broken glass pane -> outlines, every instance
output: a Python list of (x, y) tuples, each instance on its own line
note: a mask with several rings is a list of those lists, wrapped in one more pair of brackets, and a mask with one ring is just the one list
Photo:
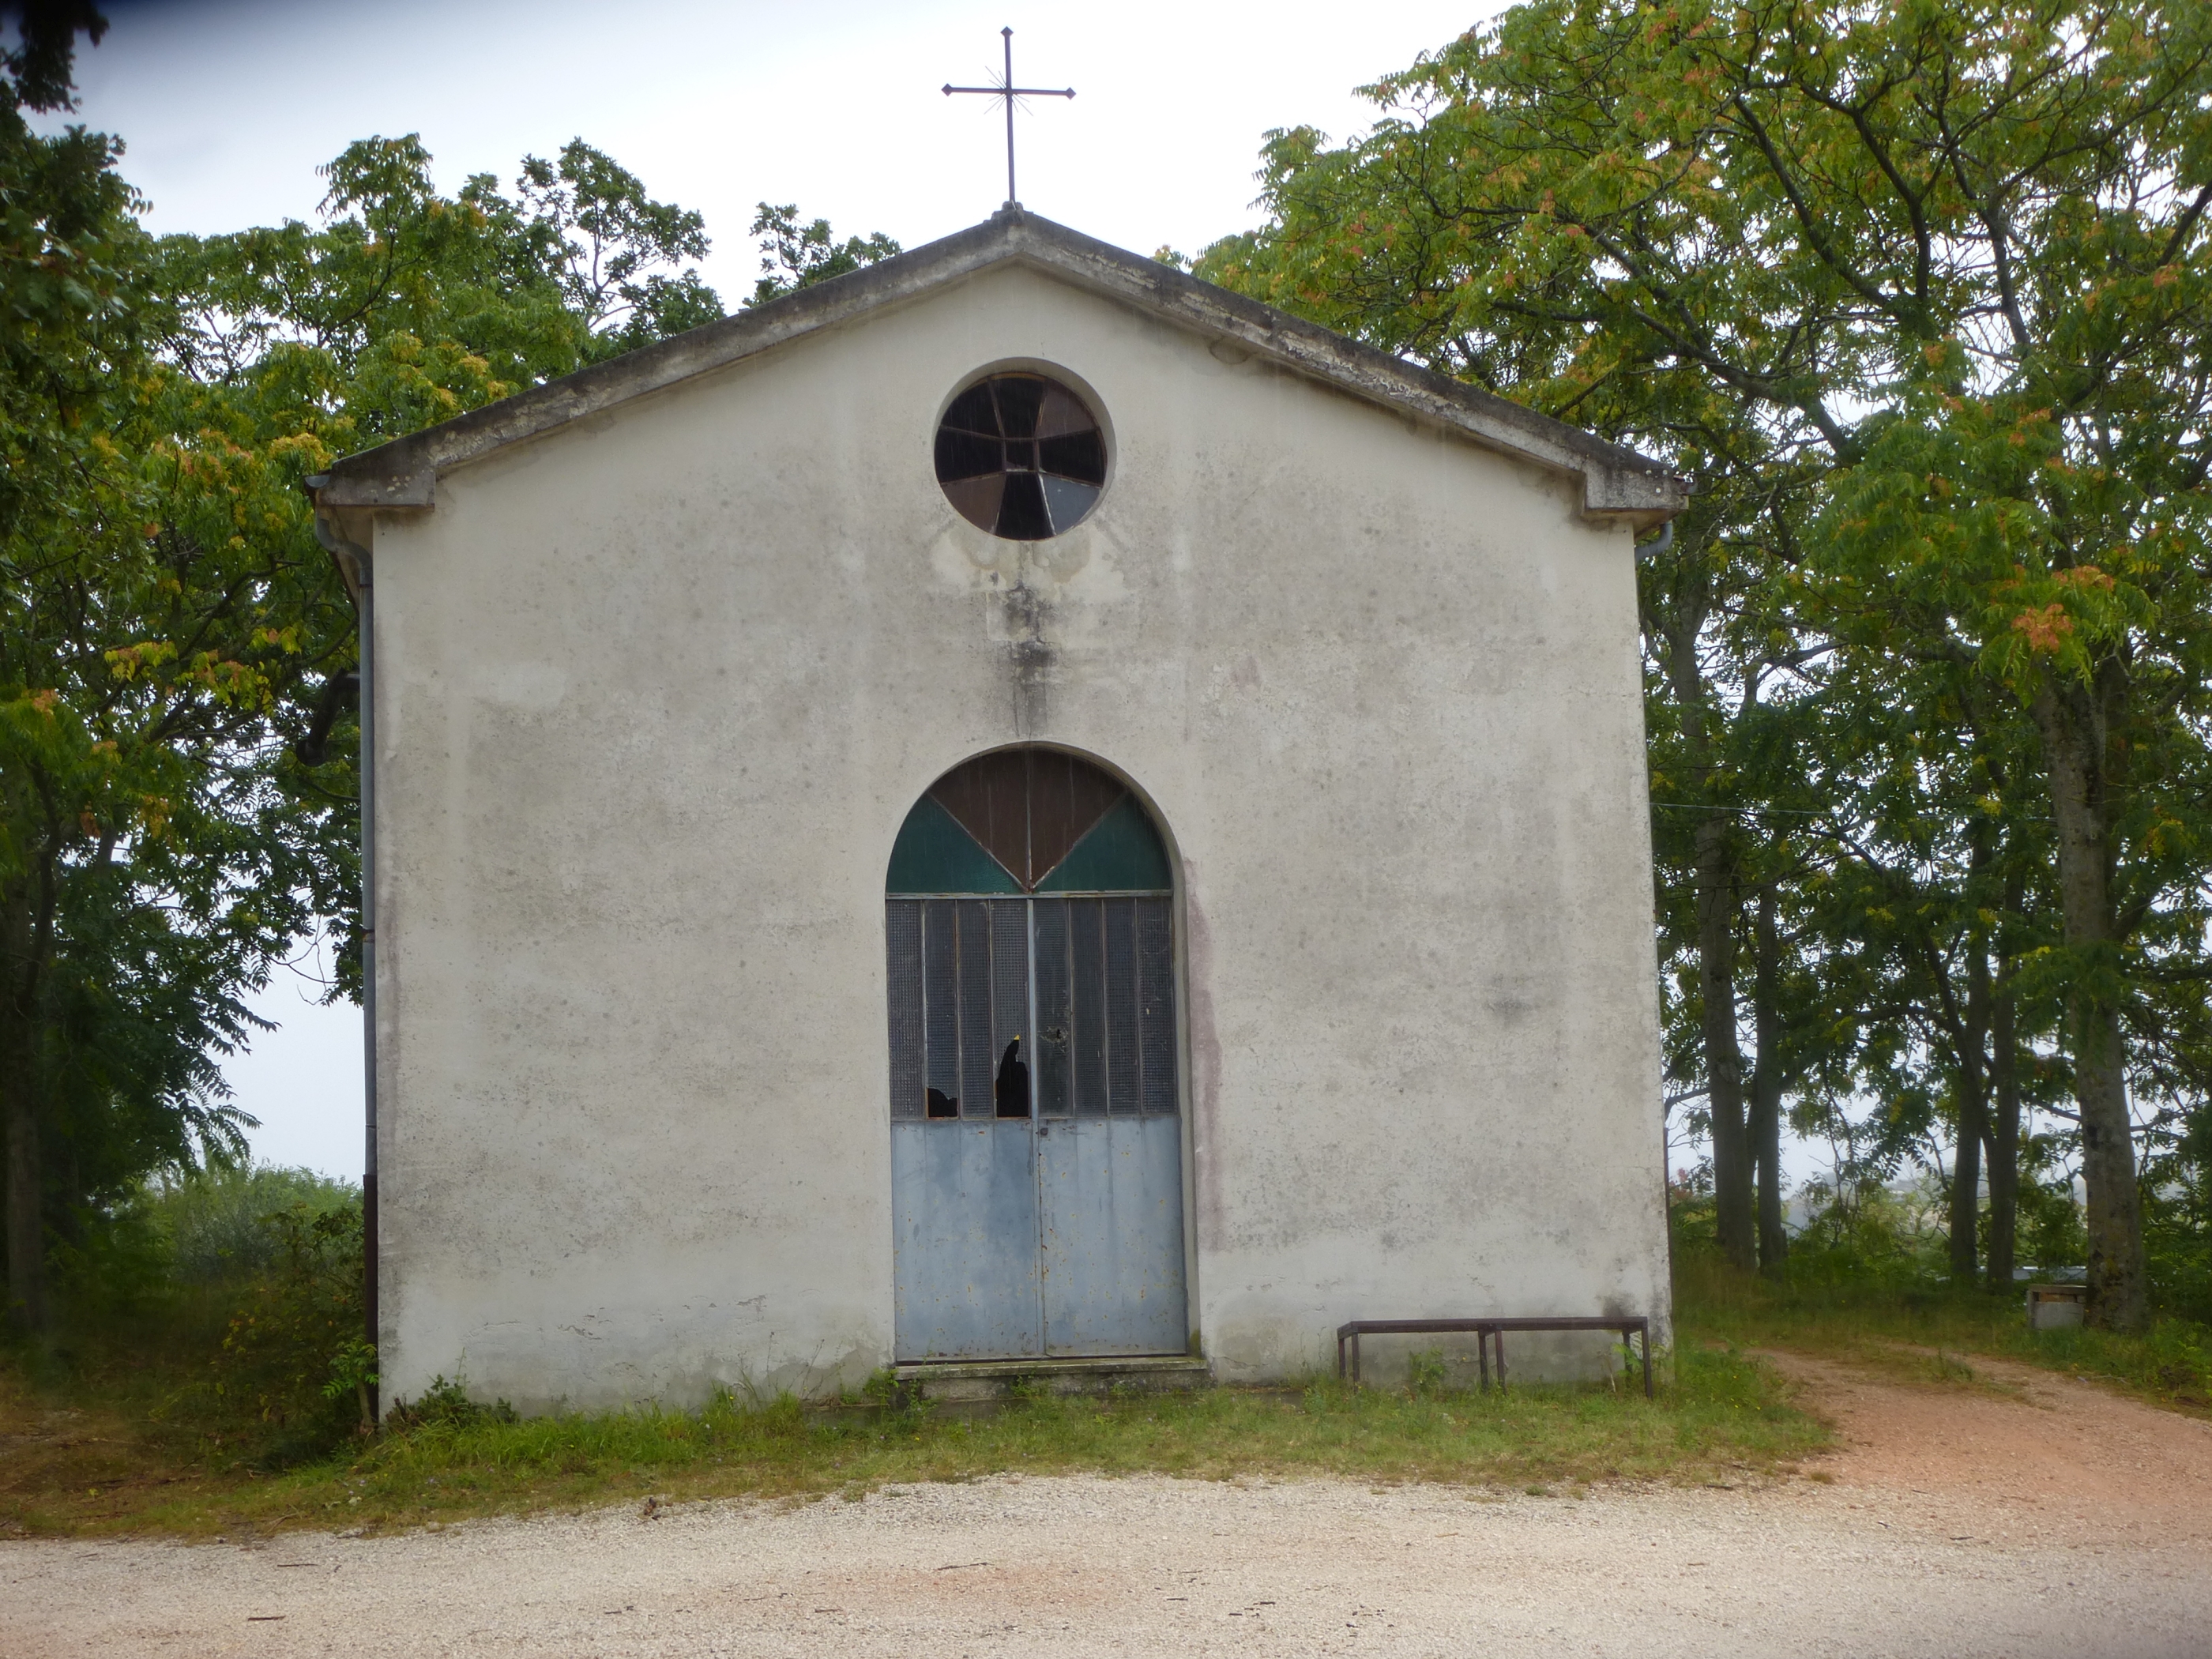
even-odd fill
[(1030, 1115), (1028, 1066), (1019, 1059), (1020, 1037), (1011, 1040), (1003, 1054), (994, 1086), (995, 1115), (1000, 1119), (1028, 1118)]

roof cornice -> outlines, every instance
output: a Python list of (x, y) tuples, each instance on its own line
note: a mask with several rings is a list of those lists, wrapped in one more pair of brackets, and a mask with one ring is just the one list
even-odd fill
[(982, 223), (931, 244), (568, 375), (336, 463), (315, 487), (319, 508), (417, 511), (433, 507), (438, 475), (612, 408), (1005, 264), (1024, 264), (1203, 335), (1233, 341), (1284, 368), (1351, 395), (1462, 434), (1484, 447), (1582, 478), (1584, 515), (1650, 526), (1669, 520), (1686, 504), (1687, 483), (1657, 462), (1570, 425), (1012, 206)]

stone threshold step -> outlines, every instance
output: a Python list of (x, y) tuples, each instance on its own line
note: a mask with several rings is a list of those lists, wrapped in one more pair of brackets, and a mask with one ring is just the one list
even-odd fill
[(1103, 1393), (1116, 1387), (1151, 1390), (1196, 1388), (1210, 1381), (1209, 1363), (1198, 1356), (1170, 1355), (899, 1364), (893, 1370), (900, 1385), (917, 1390), (924, 1400), (947, 1401), (1001, 1401), (1023, 1386), (1056, 1395)]

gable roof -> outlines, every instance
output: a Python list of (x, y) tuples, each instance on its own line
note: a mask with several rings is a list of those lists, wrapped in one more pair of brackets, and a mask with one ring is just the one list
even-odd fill
[(1584, 515), (1650, 526), (1670, 519), (1687, 503), (1687, 483), (1654, 460), (1526, 408), (1028, 212), (1012, 204), (966, 231), (566, 376), (337, 462), (312, 484), (319, 508), (363, 510), (430, 508), (437, 475), (624, 403), (1006, 263), (1024, 264), (1204, 336), (1232, 340), (1285, 368), (1364, 400), (1421, 418), (1486, 448), (1583, 479)]

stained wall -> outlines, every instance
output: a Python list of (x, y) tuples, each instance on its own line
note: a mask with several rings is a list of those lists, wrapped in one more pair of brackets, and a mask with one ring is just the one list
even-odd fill
[[(1179, 865), (1193, 1334), (1224, 1380), (1285, 1377), (1330, 1362), (1334, 1325), (1356, 1316), (1668, 1310), (1650, 878), (1631, 531), (1582, 518), (1578, 484), (1314, 384), (1031, 268), (1009, 264), (448, 471), (428, 514), (385, 516), (375, 528), (382, 1367), (386, 1398), (411, 1396), (439, 1372), (527, 1407), (697, 1401), (717, 1384), (822, 1393), (890, 1361), (892, 1327), (882, 880), (893, 836), (918, 793), (964, 757), (1018, 740), (1069, 745), (1124, 775), (1158, 815)], [(1072, 534), (1036, 545), (999, 542), (958, 518), (933, 482), (931, 437), (944, 404), (979, 370), (1042, 367), (1085, 390), (1109, 423), (1113, 469), (1100, 507)]]

